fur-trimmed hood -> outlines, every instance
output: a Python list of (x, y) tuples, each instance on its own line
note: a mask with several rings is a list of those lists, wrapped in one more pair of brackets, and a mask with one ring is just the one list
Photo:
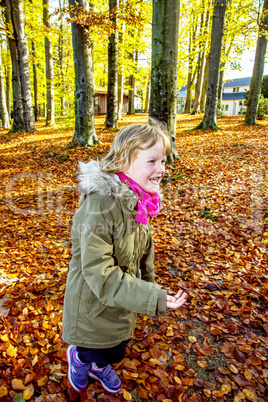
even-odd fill
[(117, 174), (110, 174), (101, 170), (99, 162), (93, 160), (87, 163), (79, 162), (79, 166), (80, 174), (78, 177), (79, 182), (79, 186), (83, 193), (88, 195), (93, 193), (97, 193), (108, 196), (113, 195), (120, 197), (129, 199), (134, 197), (137, 201), (137, 194), (132, 191), (129, 186), (122, 182), (119, 178)]

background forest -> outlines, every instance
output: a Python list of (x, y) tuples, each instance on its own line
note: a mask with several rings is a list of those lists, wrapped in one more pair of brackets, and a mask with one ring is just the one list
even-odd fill
[[(47, 124), (54, 124), (55, 116), (74, 116), (75, 104), (74, 94), (77, 89), (75, 66), (79, 69), (79, 59), (89, 57), (90, 80), (91, 90), (88, 108), (96, 112), (94, 100), (94, 92), (106, 91), (108, 99), (115, 96), (112, 92), (116, 89), (116, 116), (110, 125), (114, 128), (122, 117), (124, 91), (128, 96), (127, 114), (135, 113), (134, 93), (140, 101), (136, 111), (149, 111), (151, 75), (152, 22), (153, 2), (146, 0), (92, 0), (89, 5), (88, 1), (44, 0), (2, 0), (1, 19), (1, 111), (3, 127), (9, 128), (11, 116), (16, 118), (18, 109), (25, 114), (25, 103), (29, 109), (29, 116), (35, 116), (35, 121), (45, 115)], [(204, 113), (209, 73), (209, 57), (211, 41), (216, 34), (212, 32), (213, 13), (218, 1), (206, 0), (199, 0), (193, 3), (188, 1), (174, 2), (169, 0), (161, 2), (164, 9), (162, 15), (167, 21), (161, 21), (158, 13), (156, 24), (169, 25), (173, 17), (167, 14), (167, 10), (177, 7), (176, 17), (179, 27), (177, 53), (176, 92), (183, 84), (187, 84), (187, 96), (184, 113)], [(221, 100), (221, 92), (226, 68), (240, 69), (240, 56), (245, 52), (254, 49), (262, 28), (266, 30), (265, 11), (266, 6), (255, 0), (230, 0), (218, 2), (225, 9), (223, 34), (220, 50), (220, 73), (215, 71), (218, 89), (217, 100)], [(85, 40), (77, 34), (77, 45), (72, 38), (72, 25), (76, 25), (88, 33), (87, 55), (78, 52)], [(33, 117), (20, 116), (18, 121), (13, 123), (13, 131), (23, 128), (30, 131), (35, 129), (34, 122), (22, 123), (23, 119), (31, 120)], [(112, 60), (113, 78), (116, 83), (109, 80), (108, 69), (112, 54), (116, 55), (116, 63)], [(19, 79), (27, 82), (23, 85), (28, 95), (20, 94)], [(23, 59), (21, 67), (16, 66), (16, 59)], [(105, 124), (109, 127), (109, 115)], [(92, 130), (93, 123), (86, 129)], [(19, 106), (22, 95), (23, 105)], [(111, 39), (116, 41), (111, 46)], [(190, 102), (194, 102), (193, 109)]]

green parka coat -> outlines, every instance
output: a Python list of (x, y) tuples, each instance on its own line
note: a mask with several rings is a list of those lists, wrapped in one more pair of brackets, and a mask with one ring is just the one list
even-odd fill
[(98, 162), (92, 161), (87, 164), (80, 163), (81, 173), (79, 177), (82, 191), (79, 208), (74, 216), (71, 235), (72, 245), (72, 258), (70, 262), (65, 295), (63, 314), (63, 340), (67, 343), (90, 348), (107, 348), (115, 346), (125, 340), (130, 339), (134, 331), (137, 313), (155, 316), (159, 312), (166, 312), (166, 291), (162, 289), (160, 285), (154, 284), (154, 248), (151, 234), (150, 225), (142, 225), (135, 221), (136, 211), (137, 195), (115, 175), (111, 175), (102, 171)]

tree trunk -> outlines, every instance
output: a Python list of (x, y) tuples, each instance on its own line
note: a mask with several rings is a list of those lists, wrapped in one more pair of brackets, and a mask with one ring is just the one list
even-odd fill
[[(123, 44), (124, 46), (125, 25), (125, 21), (121, 21), (121, 26), (119, 26), (118, 49), (118, 116), (118, 120), (122, 120), (123, 118), (124, 94), (124, 71), (123, 62), (125, 53)], [(119, 8), (121, 7), (122, 1), (123, 0), (119, 0)]]
[(217, 99), (218, 89), (219, 75), (221, 55), (223, 34), (224, 34), (224, 22), (226, 7), (226, 0), (215, 0), (214, 7), (212, 27), (211, 36), (211, 43), (209, 59), (209, 70), (207, 91), (207, 95), (204, 118), (200, 125), (196, 128), (201, 129), (211, 129), (218, 130), (216, 122)]
[(109, 6), (110, 18), (115, 27), (115, 32), (111, 33), (109, 37), (108, 46), (108, 80), (107, 103), (106, 124), (106, 128), (117, 128), (118, 101), (118, 25), (117, 27), (118, 21), (117, 15), (118, 9), (118, 0), (109, 0)]
[(206, 93), (207, 89), (208, 73), (209, 61), (209, 57), (207, 56), (206, 58), (204, 72), (202, 87), (200, 102), (200, 112), (203, 113), (205, 109)]
[[(93, 68), (91, 44), (89, 31), (74, 21), (72, 24), (72, 38), (75, 72), (75, 132), (72, 142), (77, 142), (84, 146), (88, 145), (92, 145), (99, 142), (95, 132), (94, 121), (94, 89)], [(88, 2), (85, 0), (69, 0), (69, 5), (82, 7), (83, 9), (88, 10)], [(74, 14), (73, 17), (77, 17)]]
[(217, 99), (218, 97), (217, 110), (217, 115), (223, 114), (222, 113), (221, 107), (222, 103), (222, 99), (223, 83), (224, 76), (225, 62), (221, 62), (220, 67), (219, 77), (218, 92)]
[(10, 124), (8, 112), (6, 104), (6, 100), (4, 84), (3, 72), (2, 68), (2, 64), (1, 49), (0, 50), (0, 105), (2, 124), (2, 128), (7, 129), (10, 127)]
[(64, 50), (63, 52), (64, 46), (64, 42), (63, 23), (61, 19), (59, 36), (58, 43), (59, 65), (60, 83), (60, 93), (61, 91), (60, 100), (60, 114), (61, 116), (65, 115), (65, 105), (63, 91), (64, 93)]
[(9, 122), (11, 118), (10, 98), (10, 65), (8, 65), (6, 71), (6, 100), (7, 110), (9, 117)]
[[(195, 89), (195, 96), (194, 105), (193, 109), (192, 114), (197, 114), (201, 113), (201, 107), (200, 109), (201, 99), (201, 90), (203, 77), (204, 73), (205, 55), (205, 47), (203, 42), (205, 37), (207, 37), (207, 33), (209, 24), (209, 18), (210, 14), (209, 9), (206, 14), (206, 19), (204, 24), (204, 16), (202, 12), (201, 17), (200, 35), (199, 44), (198, 65), (197, 73), (197, 77)], [(204, 3), (203, 6), (204, 8)]]
[(171, 149), (168, 161), (172, 163), (174, 158), (178, 157), (176, 150), (176, 117), (177, 83), (177, 66), (178, 44), (179, 20), (179, 14), (180, 4), (179, 0), (153, 0), (153, 7), (152, 42), (152, 57), (151, 80), (151, 86), (149, 116), (157, 119), (161, 122), (167, 124), (168, 132), (171, 142)]
[(191, 112), (191, 108), (192, 92), (192, 87), (191, 89), (192, 83), (192, 73), (190, 69), (190, 60), (189, 62), (188, 72), (187, 83), (186, 100), (184, 109), (184, 113), (189, 113)]
[(33, 73), (34, 91), (34, 107), (35, 121), (38, 121), (39, 119), (39, 114), (38, 95), (38, 87), (37, 72), (36, 59), (36, 55), (35, 44), (33, 40), (32, 43), (32, 47), (33, 65)]
[(247, 105), (245, 120), (245, 125), (255, 125), (258, 107), (259, 98), (261, 89), (261, 85), (263, 76), (264, 65), (267, 43), (268, 19), (268, 0), (265, 0), (264, 2), (259, 30), (259, 34), (257, 42), (253, 71), (250, 87)]
[(6, 3), (8, 3), (11, 11), (11, 16), (15, 40), (16, 41), (18, 61), (20, 76), (21, 91), (21, 95), (23, 110), (23, 118), (24, 130), (27, 132), (31, 132), (36, 130), (35, 125), (35, 119), (33, 110), (32, 101), (30, 78), (29, 68), (28, 53), (28, 47), (26, 37), (24, 32), (23, 11), (22, 0), (6, 0)]
[(123, 96), (124, 88), (123, 90), (124, 83), (124, 79), (123, 72), (122, 68), (120, 68), (121, 72), (121, 74), (118, 74), (118, 116), (118, 120), (122, 120), (123, 114)]
[(205, 52), (203, 50), (200, 54), (199, 52), (198, 60), (197, 79), (195, 89), (195, 96), (194, 105), (193, 109), (192, 114), (199, 114), (200, 112), (200, 101), (201, 87), (203, 75), (204, 67)]
[[(15, 132), (23, 131), (23, 111), (21, 99), (21, 88), (19, 70), (17, 55), (17, 48), (15, 40), (11, 35), (8, 35), (8, 40), (11, 58), (12, 66), (12, 81), (13, 103), (13, 123), (12, 127), (10, 131)], [(11, 11), (11, 5), (9, 1), (6, 1), (5, 14), (6, 23), (7, 23), (9, 27), (12, 26)]]
[(149, 113), (150, 97), (150, 89), (151, 81), (151, 77), (149, 76), (147, 84), (146, 93), (145, 104), (145, 108), (144, 112), (147, 113)]
[(130, 75), (128, 79), (128, 84), (131, 88), (128, 92), (128, 110), (127, 114), (134, 114), (135, 112), (134, 103), (134, 99), (135, 83), (135, 79), (134, 75)]
[(192, 78), (193, 72), (192, 74), (193, 66), (193, 58), (191, 55), (192, 51), (191, 46), (192, 48), (192, 32), (190, 32), (189, 43), (189, 59), (188, 68), (187, 85), (186, 100), (184, 109), (184, 113), (189, 113), (191, 112), (191, 108), (192, 88), (192, 82), (193, 82)]
[(46, 69), (46, 78), (47, 100), (47, 108), (46, 125), (51, 125), (55, 124), (55, 117), (54, 94), (53, 72), (53, 68), (52, 44), (50, 37), (50, 33), (51, 25), (49, 19), (49, 0), (43, 0), (43, 21), (46, 28), (45, 43), (45, 47)]

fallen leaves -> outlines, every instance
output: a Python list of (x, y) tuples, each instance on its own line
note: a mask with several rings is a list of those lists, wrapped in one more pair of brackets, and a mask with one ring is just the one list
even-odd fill
[[(184, 131), (196, 125), (193, 116), (180, 115), (178, 119), (177, 144), (180, 159), (172, 166), (168, 166), (162, 189), (164, 195), (163, 208), (157, 218), (152, 221), (156, 252), (156, 280), (174, 295), (182, 287), (188, 294), (187, 304), (177, 311), (170, 311), (167, 317), (139, 316), (134, 337), (129, 344), (126, 358), (114, 367), (123, 381), (123, 390), (115, 395), (107, 394), (97, 382), (90, 382), (87, 391), (80, 394), (80, 400), (109, 402), (128, 401), (203, 402), (207, 400), (243, 402), (253, 401), (264, 402), (268, 400), (268, 318), (267, 307), (268, 285), (268, 214), (267, 185), (268, 181), (267, 120), (252, 128), (245, 127), (237, 117), (220, 119), (220, 132)], [(77, 162), (99, 158), (107, 152), (115, 132), (104, 129), (104, 117), (97, 117), (97, 133), (103, 144), (86, 148), (65, 148), (72, 137), (73, 131), (44, 127), (41, 121), (36, 133), (10, 133), (0, 139), (1, 191), (0, 208), (1, 212), (0, 267), (1, 272), (0, 289), (0, 399), (10, 402), (17, 396), (23, 401), (75, 401), (78, 395), (70, 386), (67, 377), (66, 345), (61, 341), (62, 309), (66, 277), (70, 255), (70, 233), (73, 215), (78, 205), (79, 194), (77, 190)], [(120, 126), (136, 121), (147, 121), (147, 115), (125, 116)]]

